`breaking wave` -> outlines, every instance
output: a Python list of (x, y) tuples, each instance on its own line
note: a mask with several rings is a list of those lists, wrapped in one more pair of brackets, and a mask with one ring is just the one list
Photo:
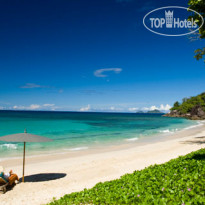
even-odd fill
[(88, 147), (78, 147), (74, 148), (66, 149), (63, 150), (73, 151), (77, 151), (84, 150), (88, 149)]
[(5, 149), (15, 149), (16, 150), (18, 146), (16, 145), (18, 144), (2, 144), (1, 143), (0, 148)]
[(135, 141), (139, 139), (140, 138), (134, 137), (136, 138), (132, 138), (124, 139), (127, 141)]

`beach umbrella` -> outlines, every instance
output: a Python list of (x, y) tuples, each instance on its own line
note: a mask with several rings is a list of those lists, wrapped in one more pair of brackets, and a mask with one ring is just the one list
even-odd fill
[(0, 141), (11, 142), (22, 142), (24, 143), (23, 160), (23, 173), (22, 182), (24, 182), (24, 178), (25, 158), (25, 154), (26, 142), (49, 142), (54, 140), (44, 137), (42, 137), (40, 136), (27, 133), (26, 128), (24, 132), (25, 133), (20, 133), (16, 134), (8, 135), (1, 137), (0, 136)]

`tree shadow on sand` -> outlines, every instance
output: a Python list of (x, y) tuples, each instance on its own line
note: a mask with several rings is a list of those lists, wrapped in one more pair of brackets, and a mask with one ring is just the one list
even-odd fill
[[(41, 182), (54, 180), (62, 178), (66, 176), (68, 174), (62, 173), (41, 173), (39, 174), (29, 175), (24, 177), (24, 181), (27, 182)], [(22, 178), (20, 178), (19, 181), (22, 182)]]
[(197, 145), (205, 144), (205, 136), (200, 136), (202, 137), (195, 137), (195, 139), (193, 140), (182, 141), (181, 143), (184, 144), (199, 144)]

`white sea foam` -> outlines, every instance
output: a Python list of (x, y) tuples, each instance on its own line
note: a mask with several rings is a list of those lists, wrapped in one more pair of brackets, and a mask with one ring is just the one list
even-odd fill
[(168, 129), (164, 130), (160, 130), (159, 132), (164, 133), (168, 133), (172, 132)]
[(0, 144), (0, 148), (14, 149), (17, 149), (17, 144), (2, 144), (1, 146)]
[(63, 150), (74, 151), (85, 150), (89, 148), (87, 147), (77, 147), (75, 148), (65, 149)]
[(124, 139), (127, 141), (135, 141), (139, 139), (140, 138), (134, 137), (136, 138), (132, 138)]

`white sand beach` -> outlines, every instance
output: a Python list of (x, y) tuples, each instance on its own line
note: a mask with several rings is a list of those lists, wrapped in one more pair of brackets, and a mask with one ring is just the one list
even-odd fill
[[(139, 170), (156, 163), (157, 164), (163, 163), (177, 157), (199, 149), (205, 147), (205, 125), (204, 125), (190, 129), (183, 130), (169, 136), (159, 142), (154, 141), (151, 143), (143, 143), (133, 142), (132, 146), (124, 145), (116, 146), (112, 148), (88, 151), (86, 150), (80, 152), (76, 151), (77, 154), (65, 153), (45, 156), (27, 157), (26, 162), (25, 178), (26, 182), (17, 184), (12, 190), (8, 191), (4, 194), (0, 194), (0, 205), (36, 205), (45, 204), (51, 201), (54, 196), (57, 199), (66, 194), (92, 187), (97, 183), (118, 178), (125, 173), (131, 173), (135, 170)], [(5, 161), (1, 161), (0, 164), (8, 171), (12, 168), (21, 178), (22, 174), (22, 159), (10, 159)]]

